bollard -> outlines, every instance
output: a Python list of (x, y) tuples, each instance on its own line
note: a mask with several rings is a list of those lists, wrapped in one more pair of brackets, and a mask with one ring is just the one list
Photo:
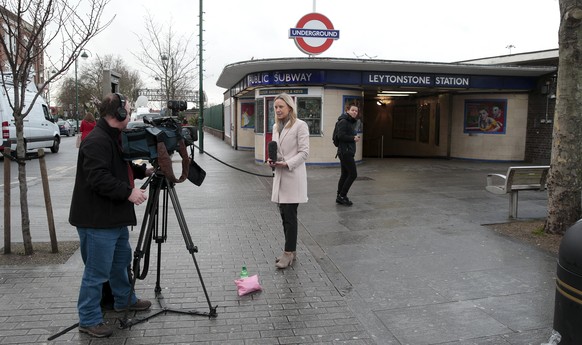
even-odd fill
[(554, 319), (553, 327), (561, 336), (560, 345), (578, 345), (582, 344), (582, 242), (582, 221), (579, 220), (566, 231), (561, 241), (558, 256), (555, 302)]

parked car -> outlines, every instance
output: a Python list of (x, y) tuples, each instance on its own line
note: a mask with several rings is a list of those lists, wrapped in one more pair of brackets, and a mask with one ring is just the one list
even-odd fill
[[(74, 130), (75, 133), (79, 133), (79, 129), (78, 125), (77, 120), (73, 119), (67, 119), (66, 121), (69, 123)], [(79, 122), (80, 124), (80, 121)]]
[(58, 127), (59, 125), (60, 134), (63, 135), (69, 136), (73, 136), (75, 135), (75, 131), (73, 127), (70, 125), (68, 121), (64, 120), (59, 120), (57, 123)]

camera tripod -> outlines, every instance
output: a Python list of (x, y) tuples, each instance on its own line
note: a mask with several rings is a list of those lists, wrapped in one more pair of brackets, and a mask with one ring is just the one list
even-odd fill
[[(128, 273), (131, 280), (131, 289), (134, 290), (137, 277), (143, 280), (147, 275), (151, 240), (154, 239), (158, 245), (157, 268), (157, 276), (155, 290), (155, 296), (162, 309), (142, 318), (129, 319), (127, 310), (123, 319), (119, 319), (121, 328), (125, 329), (150, 319), (156, 316), (170, 312), (182, 314), (217, 317), (217, 306), (212, 306), (194, 254), (198, 251), (197, 247), (193, 244), (174, 186), (160, 170), (159, 165), (155, 171), (148, 179), (141, 188), (145, 189), (151, 183), (148, 200), (137, 245), (134, 252), (133, 269), (133, 275), (129, 266)], [(194, 310), (182, 310), (172, 309), (167, 306), (161, 291), (160, 281), (161, 265), (161, 245), (167, 240), (168, 200), (168, 196), (171, 200), (187, 248), (193, 259), (209, 308), (209, 312), (201, 312)], [(49, 337), (49, 342), (78, 327), (80, 323), (76, 323)], [(159, 228), (159, 209), (160, 194), (162, 190), (162, 226), (160, 235)], [(140, 261), (145, 255), (146, 259), (143, 272), (139, 272)]]
[[(121, 328), (127, 328), (150, 319), (161, 314), (165, 314), (169, 312), (183, 314), (213, 317), (217, 316), (216, 306), (212, 307), (195, 255), (198, 251), (191, 238), (173, 183), (162, 173), (158, 167), (141, 188), (144, 189), (150, 184), (149, 196), (137, 244), (134, 253), (132, 283), (132, 291), (137, 279), (144, 280), (148, 271), (150, 248), (153, 239), (157, 244), (157, 265), (155, 295), (161, 309), (147, 316), (140, 318), (129, 319), (126, 314), (124, 318), (119, 320)], [(166, 242), (168, 224), (168, 196), (172, 204), (187, 249), (191, 255), (209, 308), (209, 312), (202, 312), (195, 310), (186, 310), (172, 309), (167, 306), (163, 295), (160, 283), (161, 265), (161, 251), (162, 243)], [(143, 271), (140, 272), (140, 261), (145, 256)], [(160, 193), (162, 197), (162, 208), (159, 207)], [(161, 230), (159, 223), (161, 216)]]

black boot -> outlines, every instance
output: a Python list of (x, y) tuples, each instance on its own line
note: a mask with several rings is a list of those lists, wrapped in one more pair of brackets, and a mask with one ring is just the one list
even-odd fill
[(347, 196), (342, 196), (338, 194), (336, 198), (336, 203), (347, 206), (352, 206), (353, 204), (348, 198)]

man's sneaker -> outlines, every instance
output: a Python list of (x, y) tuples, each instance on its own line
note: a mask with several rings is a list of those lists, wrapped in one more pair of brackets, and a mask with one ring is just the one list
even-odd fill
[(338, 195), (336, 199), (336, 203), (347, 206), (351, 206), (354, 204), (347, 198), (349, 197), (345, 196)]
[(125, 307), (119, 308), (115, 308), (115, 311), (118, 312), (129, 310), (132, 311), (144, 311), (149, 310), (152, 304), (151, 301), (138, 299), (136, 303), (130, 306), (128, 307), (130, 308)]
[(79, 326), (78, 328), (80, 332), (89, 334), (90, 335), (97, 338), (102, 338), (111, 336), (113, 334), (113, 330), (108, 326), (104, 323), (98, 323), (100, 324), (90, 327)]

